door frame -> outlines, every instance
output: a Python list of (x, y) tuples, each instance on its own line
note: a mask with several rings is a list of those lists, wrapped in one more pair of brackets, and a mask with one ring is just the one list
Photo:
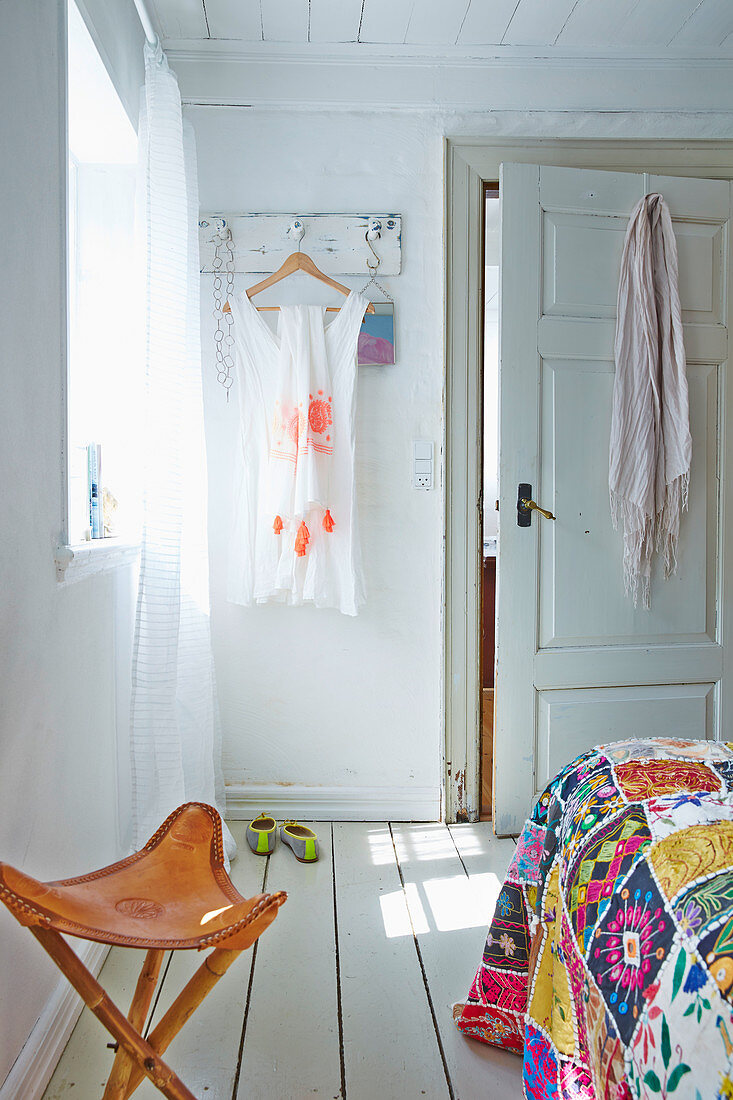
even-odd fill
[[(444, 446), (445, 484), (444, 675), (446, 821), (477, 821), (480, 807), (480, 609), (482, 540), (483, 266), (484, 184), (498, 178), (501, 162), (537, 163), (546, 165), (726, 179), (733, 179), (733, 141), (629, 140), (480, 139), (467, 137), (445, 138), (445, 353), (446, 357)], [(733, 580), (723, 558), (721, 574), (725, 582), (718, 629), (724, 644), (725, 666), (733, 673)], [(725, 530), (725, 515), (733, 516), (733, 475), (722, 480), (721, 541)], [(720, 431), (733, 422), (733, 385), (724, 396), (725, 422)]]

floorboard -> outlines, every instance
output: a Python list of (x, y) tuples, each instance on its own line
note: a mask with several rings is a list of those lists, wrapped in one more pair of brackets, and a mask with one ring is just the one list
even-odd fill
[[(210, 1100), (231, 1100), (235, 1080), (245, 1004), (253, 956), (253, 949), (242, 953), (220, 980), (170, 1046), (164, 1057), (196, 1096)], [(246, 898), (262, 892), (267, 858), (253, 856), (246, 844), (246, 821), (229, 822), (238, 850), (237, 858), (231, 863), (230, 876), (237, 890)], [(153, 1028), (189, 979), (202, 963), (206, 954), (195, 951), (175, 951), (151, 1020)], [(149, 1082), (145, 1081), (134, 1095), (142, 1100), (160, 1100), (160, 1095)], [(263, 938), (277, 933), (280, 913), (274, 925), (263, 934)]]
[(238, 1100), (298, 1100), (315, 1095), (325, 1100), (342, 1098), (334, 917), (331, 823), (311, 823), (320, 843), (320, 860), (311, 866), (299, 863), (289, 848), (279, 842), (269, 861), (267, 891), (286, 890), (290, 896), (279, 913), (273, 935), (261, 937), (256, 956), (250, 1002), (246, 1020)]
[(396, 862), (392, 837), (387, 823), (334, 823), (334, 837), (345, 1069), (348, 1100), (369, 1100), (404, 1096), (446, 1100), (449, 1091)]
[(478, 821), (478, 822), (454, 824), (447, 826), (466, 871), (470, 877), (488, 873), (492, 873), (503, 879), (516, 847), (516, 841), (512, 838), (499, 838), (495, 836), (491, 822)]
[[(85, 1006), (44, 1094), (43, 1100), (66, 1100), (71, 1097), (92, 1100), (101, 1097), (113, 1063), (114, 1053), (105, 1046), (113, 1038)], [(126, 1012), (135, 989), (138, 975), (145, 957), (145, 951), (123, 948), (115, 948), (110, 951), (98, 979), (116, 1004)]]
[(481, 957), (488, 921), (501, 885), (501, 875), (489, 870), (468, 877), (449, 829), (441, 824), (415, 825), (394, 823), (392, 830), (405, 889), (452, 1085), (454, 1100), (477, 1100), (484, 1097), (518, 1100), (522, 1097), (521, 1060), (515, 1055), (463, 1037), (456, 1029), (452, 1017), (452, 1003), (464, 999)]
[[(522, 1063), (517, 1057), (462, 1037), (453, 1025), (451, 1005), (465, 996), (481, 956), (487, 925), (515, 842), (495, 838), (489, 822), (447, 826), (349, 822), (314, 824), (321, 844), (321, 860), (310, 867), (297, 862), (289, 849), (280, 844), (269, 859), (254, 856), (246, 847), (244, 821), (232, 824), (239, 850), (230, 875), (243, 895), (284, 888), (290, 895), (272, 928), (231, 967), (165, 1055), (199, 1100), (345, 1100), (365, 1100), (520, 1100)], [(46, 1091), (44, 1100), (100, 1100), (113, 1058), (107, 1032), (85, 1008)], [(109, 954), (100, 978), (117, 1004), (127, 1009), (145, 953), (116, 947)], [(203, 957), (197, 952), (174, 952), (153, 1015), (158, 1020)], [(134, 1096), (146, 1100), (160, 1096), (146, 1080)]]

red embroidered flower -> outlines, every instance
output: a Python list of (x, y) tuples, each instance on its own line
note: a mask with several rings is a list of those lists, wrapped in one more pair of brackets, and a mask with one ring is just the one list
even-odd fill
[(321, 399), (315, 399), (310, 402), (309, 407), (309, 424), (312, 431), (317, 434), (323, 433), (332, 423), (332, 414), (330, 405), (328, 401)]
[(304, 414), (296, 409), (292, 414), (288, 423), (287, 431), (290, 438), (297, 447), (300, 438), (305, 436), (306, 423)]

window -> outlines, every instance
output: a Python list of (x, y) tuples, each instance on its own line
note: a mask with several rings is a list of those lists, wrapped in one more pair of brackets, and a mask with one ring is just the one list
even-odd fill
[(141, 516), (140, 411), (143, 381), (139, 286), (135, 262), (134, 214), (137, 137), (79, 12), (72, 1), (68, 18), (69, 79), (68, 96), (69, 170), (68, 198), (69, 352), (67, 403), (67, 447), (68, 505), (66, 539), (72, 548), (89, 540), (108, 538), (137, 541)]

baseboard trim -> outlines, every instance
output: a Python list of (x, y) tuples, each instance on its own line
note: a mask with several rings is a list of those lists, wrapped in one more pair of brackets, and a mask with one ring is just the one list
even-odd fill
[(439, 787), (331, 787), (255, 783), (226, 785), (227, 816), (236, 820), (249, 818), (261, 811), (269, 812), (278, 818), (293, 817), (304, 820), (419, 821), (437, 821), (441, 819), (441, 793)]
[[(11, 1069), (0, 1088), (0, 1100), (41, 1100), (83, 1008), (83, 1002), (65, 978), (61, 978), (43, 1009)], [(108, 945), (77, 940), (77, 953), (84, 964), (96, 977), (101, 969), (109, 950)]]

